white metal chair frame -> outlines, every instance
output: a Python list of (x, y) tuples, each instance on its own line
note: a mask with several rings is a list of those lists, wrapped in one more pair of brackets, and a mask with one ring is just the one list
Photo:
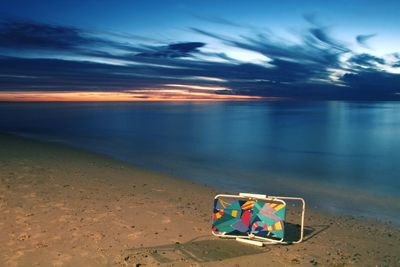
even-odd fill
[(299, 243), (303, 241), (304, 235), (304, 230), (305, 210), (306, 206), (304, 198), (294, 197), (270, 196), (260, 194), (242, 193), (238, 194), (240, 195), (218, 194), (215, 199), (222, 197), (226, 197), (238, 199), (255, 200), (256, 201), (260, 200), (265, 201), (275, 202), (279, 202), (285, 205), (287, 203), (283, 200), (287, 200), (300, 201), (302, 204), (301, 223), (300, 232), (300, 236), (299, 240), (289, 242), (284, 240), (284, 238), (278, 240), (269, 238), (260, 237), (253, 234), (250, 234), (247, 236), (229, 235), (224, 232), (220, 233), (212, 231), (212, 234), (217, 237), (231, 238), (235, 238), (237, 241), (254, 245), (261, 246), (265, 244), (288, 244)]

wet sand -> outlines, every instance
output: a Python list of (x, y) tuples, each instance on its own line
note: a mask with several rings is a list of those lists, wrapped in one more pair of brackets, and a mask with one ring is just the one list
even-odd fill
[[(294, 245), (271, 245), (261, 248), (215, 238), (210, 233), (210, 225), (213, 196), (217, 193), (216, 189), (139, 169), (107, 157), (61, 146), (28, 140), (7, 135), (0, 135), (0, 244), (0, 266), (210, 266), (245, 266), (251, 264), (255, 266), (344, 266), (348, 265), (365, 266), (400, 266), (400, 229), (398, 225), (359, 218), (331, 215), (308, 208), (306, 215), (306, 239), (303, 243)], [(289, 233), (294, 239), (297, 234), (296, 207), (289, 210)]]

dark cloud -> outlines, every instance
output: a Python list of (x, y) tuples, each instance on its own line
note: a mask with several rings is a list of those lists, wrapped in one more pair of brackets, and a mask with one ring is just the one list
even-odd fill
[(368, 70), (360, 72), (346, 74), (341, 78), (348, 86), (347, 90), (343, 93), (346, 98), (359, 99), (382, 100), (389, 100), (400, 99), (395, 97), (400, 91), (400, 75), (396, 74), (387, 73), (380, 71), (373, 71)]
[(365, 67), (373, 69), (375, 69), (377, 68), (377, 64), (385, 64), (385, 60), (382, 58), (363, 53), (364, 54), (360, 54), (352, 56), (347, 62), (357, 66), (354, 67), (361, 67), (365, 68)]
[(77, 28), (50, 25), (23, 21), (11, 21), (3, 21), (0, 25), (0, 45), (1, 47), (17, 49), (25, 48), (30, 49), (72, 49), (87, 44), (88, 40), (81, 36), (80, 32)]
[[(329, 68), (340, 68), (340, 56), (351, 51), (339, 42), (329, 37), (325, 29), (313, 27), (300, 35), (302, 43), (296, 44), (282, 40), (276, 41), (274, 37), (269, 35), (261, 34), (255, 36), (239, 39), (230, 38), (198, 29), (193, 29), (195, 32), (218, 39), (228, 45), (248, 50), (262, 54), (270, 59), (269, 66), (271, 67), (261, 66), (263, 75), (253, 78), (258, 79), (267, 79), (279, 84), (283, 82), (302, 83), (312, 82), (310, 80), (325, 80), (329, 79), (330, 74)], [(250, 70), (244, 70), (244, 75), (248, 75), (248, 73), (261, 73)], [(256, 90), (263, 90), (261, 87)]]
[(357, 43), (362, 46), (366, 48), (370, 48), (369, 47), (367, 43), (368, 40), (376, 36), (376, 34), (369, 34), (365, 35), (357, 35), (356, 38)]
[[(86, 91), (121, 91), (133, 89), (162, 88), (166, 84), (219, 85), (232, 89), (215, 92), (221, 94), (235, 94), (283, 97), (299, 99), (371, 99), (388, 100), (399, 99), (400, 75), (386, 72), (380, 66), (397, 67), (399, 63), (389, 63), (384, 59), (368, 54), (357, 54), (346, 45), (332, 36), (326, 27), (322, 27), (313, 22), (310, 28), (298, 33), (298, 42), (280, 39), (269, 32), (262, 32), (252, 29), (251, 34), (246, 36), (226, 36), (206, 30), (193, 28), (192, 32), (199, 34), (199, 40), (204, 36), (214, 38), (226, 46), (262, 54), (266, 59), (265, 64), (240, 61), (229, 56), (229, 51), (204, 52), (203, 48), (208, 44), (201, 42), (173, 42), (169, 44), (157, 45), (144, 38), (132, 39), (127, 35), (98, 33), (70, 27), (31, 22), (11, 21), (1, 22), (0, 30), (0, 90), (29, 91)], [(143, 44), (131, 42), (132, 40), (149, 41)], [(372, 37), (364, 36), (363, 42)], [(215, 80), (197, 78), (208, 77)], [(52, 57), (47, 56), (52, 51)]]
[(391, 55), (395, 58), (396, 62), (392, 64), (392, 67), (399, 68), (400, 68), (400, 53), (394, 53)]
[(174, 77), (164, 77), (160, 75), (163, 68), (159, 67), (143, 68), (143, 66), (137, 66), (133, 65), (123, 66), (84, 61), (77, 61), (54, 59), (21, 58), (9, 57), (4, 57), (0, 59), (0, 82), (3, 90), (12, 90), (16, 91), (23, 90), (28, 91), (32, 90), (47, 91), (81, 91), (90, 90), (90, 91), (138, 89), (156, 87), (166, 83), (178, 83), (179, 79), (174, 79)]
[(186, 43), (180, 43), (170, 44), (168, 47), (168, 49), (176, 51), (179, 51), (183, 53), (187, 53), (195, 51), (198, 51), (198, 48), (202, 47), (206, 44), (205, 43), (199, 42), (190, 42)]
[[(47, 24), (24, 20), (15, 20), (9, 19), (7, 20), (0, 20), (0, 48), (19, 51), (31, 51), (36, 50), (44, 52), (65, 52), (78, 54), (83, 53), (88, 49), (93, 50), (105, 48), (112, 48), (127, 52), (140, 52), (142, 49), (126, 42), (120, 42), (114, 41), (109, 38), (103, 38), (97, 35), (93, 32), (87, 31), (74, 27)], [(117, 34), (106, 34), (106, 36), (111, 37)]]
[(164, 58), (162, 57), (171, 58), (186, 57), (191, 56), (191, 53), (195, 52), (199, 52), (199, 48), (205, 46), (205, 43), (199, 42), (185, 42), (183, 43), (179, 43), (169, 44), (168, 46), (154, 47), (150, 47), (149, 46), (148, 51), (137, 54), (137, 56), (146, 57), (153, 57), (160, 58), (158, 57)]
[(310, 34), (305, 36), (307, 37), (305, 38), (310, 38), (310, 37), (317, 40), (319, 42), (312, 41), (311, 39), (311, 44), (315, 45), (319, 45), (323, 48), (336, 50), (339, 52), (350, 52), (350, 50), (342, 44), (336, 40), (330, 37), (324, 28), (312, 28), (309, 30)]

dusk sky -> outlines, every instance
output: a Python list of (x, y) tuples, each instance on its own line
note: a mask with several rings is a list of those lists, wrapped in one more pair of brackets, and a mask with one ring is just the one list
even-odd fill
[(57, 0), (19, 1), (2, 1), (0, 12), (0, 101), (98, 101), (171, 100), (222, 100), (255, 99), (394, 100), (400, 100), (400, 1), (192, 1), (61, 1)]

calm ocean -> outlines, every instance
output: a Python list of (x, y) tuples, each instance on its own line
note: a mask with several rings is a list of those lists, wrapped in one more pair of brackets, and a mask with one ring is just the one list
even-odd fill
[(332, 212), (360, 215), (400, 222), (400, 103), (392, 102), (238, 102), (156, 103), (134, 102), (130, 103), (0, 103), (0, 131), (17, 134), (43, 140), (65, 144), (108, 155), (150, 169), (214, 186), (233, 193), (246, 191), (267, 194), (304, 196), (311, 205)]

